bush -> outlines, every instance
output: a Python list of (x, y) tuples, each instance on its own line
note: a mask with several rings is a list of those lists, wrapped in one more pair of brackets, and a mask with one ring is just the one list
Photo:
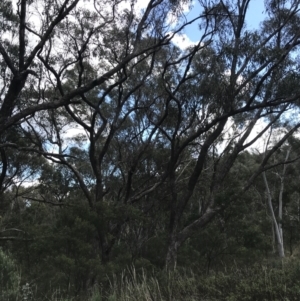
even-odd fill
[(7, 301), (14, 300), (12, 301), (18, 300), (19, 295), (20, 279), (20, 275), (18, 271), (17, 267), (14, 261), (9, 254), (6, 254), (0, 247), (0, 299), (3, 300)]

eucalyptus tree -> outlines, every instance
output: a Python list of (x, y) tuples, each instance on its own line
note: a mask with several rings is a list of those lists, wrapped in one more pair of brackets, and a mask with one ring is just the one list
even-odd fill
[[(167, 36), (162, 22), (167, 16), (168, 12), (180, 15), (181, 5), (180, 1), (175, 2), (165, 1), (149, 1), (144, 10), (140, 10), (134, 1), (130, 5), (125, 1), (83, 1), (79, 0), (51, 1), (33, 1), (29, 0), (15, 1), (6, 0), (1, 2), (0, 7), (1, 28), (0, 34), (1, 96), (0, 100), (1, 168), (1, 179), (5, 177), (7, 168), (6, 153), (9, 147), (18, 147), (16, 141), (10, 141), (6, 135), (7, 130), (16, 125), (30, 122), (34, 125), (34, 117), (42, 118), (44, 110), (54, 110), (62, 107), (71, 114), (73, 108), (85, 101), (83, 95), (94, 88), (112, 79), (131, 62), (135, 60), (141, 60), (144, 54), (155, 52), (163, 45), (169, 43), (174, 34)], [(77, 64), (79, 68), (75, 84), (71, 90), (66, 91), (63, 87), (68, 70)], [(91, 60), (94, 62), (94, 66), (97, 71), (89, 81), (85, 81), (85, 68), (83, 62)], [(153, 36), (151, 43), (142, 45), (141, 40), (147, 34)], [(40, 152), (33, 147), (32, 151)], [(51, 89), (54, 93), (46, 93)]]
[[(284, 243), (284, 234), (283, 236), (284, 227), (287, 231), (294, 232), (293, 225), (298, 222), (299, 218), (298, 219), (299, 210), (294, 207), (298, 207), (298, 188), (295, 184), (298, 180), (298, 174), (296, 171), (299, 158), (299, 143), (298, 139), (294, 137), (290, 137), (286, 143), (282, 147), (277, 150), (269, 164), (275, 166), (272, 168), (262, 173), (263, 180), (265, 191), (261, 194), (265, 194), (266, 204), (270, 218), (272, 227), (273, 245), (273, 249), (275, 252), (275, 244), (277, 247), (277, 253), (281, 259), (285, 256), (285, 246), (289, 246), (290, 255), (293, 253), (293, 234), (288, 234), (291, 236), (287, 239), (290, 243)], [(272, 131), (271, 130), (265, 144), (266, 151), (276, 142), (276, 138), (270, 139)], [(282, 131), (288, 131), (282, 127), (273, 129), (279, 137), (282, 136)], [(295, 238), (298, 233), (295, 233)]]
[[(1, 23), (0, 57), (1, 71), (1, 98), (0, 121), (1, 153), (1, 183), (4, 188), (9, 164), (7, 153), (11, 151), (33, 152), (57, 163), (61, 163), (69, 167), (74, 174), (91, 208), (106, 194), (103, 184), (103, 158), (116, 131), (129, 115), (121, 110), (126, 106), (132, 111), (136, 110), (136, 105), (130, 98), (131, 94), (144, 84), (147, 78), (152, 72), (156, 54), (163, 46), (168, 45), (176, 33), (182, 30), (186, 24), (182, 18), (182, 5), (181, 1), (150, 0), (142, 10), (134, 0), (129, 4), (125, 1), (32, 1), (27, 0), (16, 1), (5, 0), (0, 3)], [(78, 153), (72, 154), (65, 147), (62, 132), (65, 126), (71, 127), (75, 122), (87, 132), (90, 141), (89, 152), (95, 187), (87, 183), (87, 177), (77, 170), (79, 163), (73, 160)], [(121, 92), (124, 84), (129, 78), (132, 83), (125, 96), (118, 96), (111, 105), (106, 97), (114, 97), (115, 90)], [(21, 129), (21, 138), (27, 146), (20, 144), (18, 139), (11, 139), (7, 132), (14, 127)], [(145, 64), (146, 70), (134, 84), (133, 75), (139, 65), (147, 60), (150, 65)], [(103, 236), (103, 228), (98, 227), (104, 257), (109, 247)], [(174, 17), (180, 21), (169, 33), (171, 26), (166, 19)], [(98, 207), (99, 215), (104, 210)], [(114, 167), (105, 166), (106, 170)], [(100, 97), (96, 98), (98, 92)]]
[[(172, 15), (180, 19), (182, 7), (180, 1), (149, 1), (142, 11), (134, 1), (129, 4), (125, 1), (83, 1), (79, 0), (69, 1), (13, 1), (5, 0), (0, 3), (1, 30), (0, 49), (1, 81), (0, 114), (1, 192), (5, 190), (16, 174), (8, 172), (14, 168), (8, 154), (18, 152), (38, 154), (71, 167), (73, 157), (68, 153), (62, 144), (61, 131), (65, 121), (70, 117), (90, 134), (93, 142), (89, 152), (97, 184), (95, 199), (101, 199), (102, 171), (97, 161), (95, 148), (99, 149), (101, 134), (111, 128), (108, 121), (99, 117), (99, 108), (103, 100), (95, 99), (91, 102), (85, 95), (94, 89), (94, 94), (102, 91), (106, 96), (114, 87), (120, 87), (127, 78), (128, 70), (134, 71), (134, 66), (149, 57), (153, 56), (163, 46), (168, 44), (175, 34), (186, 25), (181, 22), (169, 35), (165, 20)], [(91, 185), (87, 185), (82, 179), (83, 175), (72, 169), (91, 207), (94, 206), (91, 191)], [(18, 128), (21, 134), (17, 137), (8, 134), (12, 128)], [(124, 103), (112, 108), (119, 111)], [(69, 79), (76, 68), (72, 83)], [(93, 129), (102, 122), (100, 129)], [(145, 36), (151, 36), (145, 43)], [(142, 77), (140, 85), (146, 80)], [(118, 118), (119, 113), (112, 117)], [(49, 145), (55, 145), (54, 150)], [(90, 121), (88, 116), (93, 116)]]
[[(178, 249), (193, 234), (204, 227), (222, 210), (241, 195), (266, 168), (269, 160), (276, 151), (300, 126), (298, 121), (290, 122), (288, 132), (267, 153), (257, 170), (237, 187), (228, 184), (226, 180), (239, 154), (257, 142), (272, 125), (281, 121), (288, 111), (296, 110), (300, 94), (296, 56), (299, 42), (299, 1), (265, 1), (268, 15), (259, 30), (248, 30), (245, 21), (251, 0), (223, 1), (199, 1), (201, 10), (195, 20), (187, 20), (183, 14), (181, 1), (150, 0), (144, 10), (137, 10), (134, 0), (128, 7), (125, 1), (94, 1), (82, 8), (80, 0), (52, 1), (43, 2), (21, 0), (17, 5), (17, 13), (13, 14), (13, 6), (6, 0), (1, 9), (5, 27), (0, 49), (1, 65), (5, 66), (1, 81), (9, 83), (2, 90), (0, 117), (1, 149), (5, 152), (10, 147), (38, 153), (54, 163), (64, 165), (74, 177), (70, 184), (80, 188), (87, 205), (97, 216), (94, 223), (103, 264), (108, 262), (115, 243), (130, 232), (131, 221), (142, 215), (151, 220), (158, 207), (168, 218), (161, 230), (168, 233), (166, 267), (175, 268)], [(192, 22), (199, 22), (199, 40), (195, 45), (183, 50), (173, 45), (174, 37)], [(14, 141), (6, 141), (6, 129), (20, 124), (25, 137), (30, 137), (30, 147), (23, 149)], [(188, 216), (193, 203), (199, 204), (198, 215)], [(263, 120), (263, 126), (256, 131), (256, 124)], [(75, 130), (80, 130), (80, 135), (70, 135)], [(39, 21), (32, 22), (38, 15)], [(169, 20), (176, 20), (175, 26)], [(6, 171), (2, 168), (3, 178)]]
[[(194, 57), (179, 78), (177, 84), (166, 81), (166, 89), (177, 109), (176, 125), (169, 131), (161, 131), (170, 142), (170, 154), (168, 164), (168, 173), (170, 208), (170, 240), (166, 263), (175, 266), (177, 250), (184, 241), (198, 230), (204, 227), (217, 214), (248, 189), (255, 178), (267, 168), (266, 164), (279, 147), (299, 129), (299, 120), (290, 118), (293, 114), (298, 115), (297, 102), (299, 98), (299, 88), (295, 83), (298, 77), (296, 56), (299, 42), (299, 33), (295, 24), (299, 24), (299, 2), (267, 2), (268, 17), (263, 23), (259, 31), (251, 31), (246, 28), (245, 19), (250, 1), (223, 2), (216, 3), (210, 16), (214, 21), (215, 39)], [(226, 179), (240, 153), (255, 143), (274, 124), (287, 119), (288, 115), (288, 131), (267, 153), (259, 168), (245, 181), (237, 186), (226, 186)], [(194, 195), (198, 184), (205, 181), (209, 188), (205, 191), (203, 204), (197, 217), (187, 223), (183, 221), (183, 216), (194, 197), (199, 199), (201, 195)], [(193, 149), (195, 160), (188, 174), (184, 173), (185, 179), (184, 187), (178, 184), (183, 173), (178, 168), (181, 156), (189, 149)], [(191, 102), (185, 103), (187, 99), (185, 90), (192, 92), (197, 104), (196, 114), (184, 115)], [(265, 123), (257, 132), (255, 126), (260, 119)], [(205, 11), (211, 10), (212, 6), (206, 6)], [(288, 82), (290, 89), (285, 89)], [(228, 124), (231, 128), (228, 132)], [(225, 143), (219, 141), (225, 139)]]

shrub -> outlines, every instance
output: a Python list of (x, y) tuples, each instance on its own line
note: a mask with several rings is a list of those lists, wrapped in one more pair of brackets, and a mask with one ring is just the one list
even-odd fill
[(0, 299), (8, 301), (13, 300), (13, 301), (18, 300), (19, 295), (20, 279), (20, 275), (18, 271), (17, 267), (14, 261), (9, 254), (5, 253), (0, 247)]

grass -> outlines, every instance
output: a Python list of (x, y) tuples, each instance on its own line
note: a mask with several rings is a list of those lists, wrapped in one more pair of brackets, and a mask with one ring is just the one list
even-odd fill
[(107, 286), (96, 286), (88, 292), (84, 292), (85, 296), (68, 296), (59, 289), (55, 289), (46, 296), (39, 292), (38, 288), (34, 288), (27, 285), (20, 286), (20, 277), (14, 264), (9, 257), (2, 256), (2, 281), (5, 286), (2, 286), (2, 295), (0, 299), (8, 301), (12, 300), (17, 301), (197, 301), (278, 301), (276, 300), (288, 301), (299, 300), (300, 296), (300, 259), (287, 260), (283, 265), (275, 262), (266, 264), (255, 264), (250, 267), (239, 267), (235, 265), (225, 271), (207, 275), (200, 273), (195, 273), (188, 269), (179, 268), (174, 272), (158, 271), (150, 273), (142, 269), (136, 269), (132, 267), (119, 275), (114, 275), (108, 282)]

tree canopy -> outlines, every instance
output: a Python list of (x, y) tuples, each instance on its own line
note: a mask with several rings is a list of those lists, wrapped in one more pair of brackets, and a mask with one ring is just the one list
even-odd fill
[[(209, 237), (209, 231), (227, 229), (229, 237), (235, 237), (234, 242), (216, 235), (216, 241), (235, 246), (240, 236), (226, 216), (235, 216), (237, 225), (244, 227), (246, 237), (266, 241), (268, 235), (282, 247), (280, 253), (283, 258), (283, 215), (287, 217), (292, 230), (298, 213), (293, 211), (299, 192), (292, 179), (300, 175), (294, 167), (299, 157), (298, 131), (300, 126), (299, 111), (300, 90), (299, 85), (300, 1), (265, 0), (265, 18), (258, 29), (249, 29), (247, 22), (251, 0), (198, 1), (199, 11), (193, 20), (185, 12), (196, 3), (186, 0), (150, 0), (146, 2), (118, 0), (23, 0), (17, 1), (3, 0), (0, 4), (0, 205), (1, 214), (0, 239), (21, 260), (27, 261), (28, 275), (38, 273), (32, 262), (16, 251), (11, 243), (16, 243), (23, 250), (30, 248), (52, 258), (69, 276), (68, 281), (79, 285), (77, 289), (85, 289), (96, 281), (96, 275), (114, 263), (146, 260), (157, 266), (172, 270), (176, 268), (178, 255), (196, 237), (208, 244), (207, 248), (193, 241), (191, 248), (209, 257), (208, 270), (216, 247)], [(198, 41), (185, 48), (175, 42), (195, 23), (198, 27)], [(264, 203), (273, 218), (268, 224), (258, 200)], [(268, 234), (258, 225), (248, 226), (255, 218), (274, 232)], [(298, 235), (290, 233), (290, 254), (298, 240)], [(257, 211), (257, 215), (247, 216), (247, 206)], [(155, 245), (160, 245), (159, 254), (153, 255)], [(257, 196), (250, 200), (254, 191)]]

